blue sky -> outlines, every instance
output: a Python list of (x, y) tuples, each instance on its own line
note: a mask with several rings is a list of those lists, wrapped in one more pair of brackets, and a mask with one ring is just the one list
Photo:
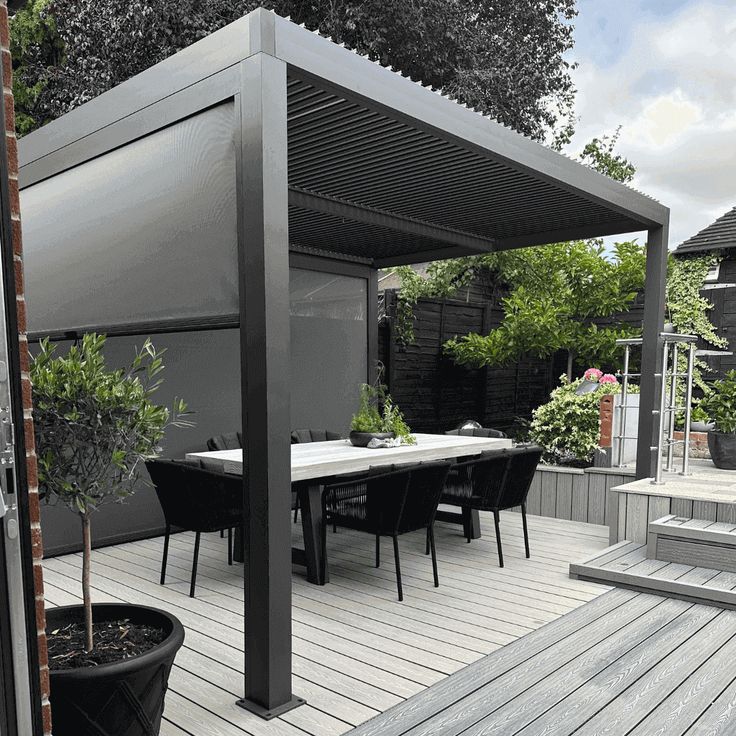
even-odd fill
[(573, 75), (578, 90), (576, 109), (579, 120), (568, 154), (576, 155), (591, 137), (613, 132), (619, 124), (622, 128), (618, 151), (629, 158), (638, 169), (633, 185), (671, 208), (670, 242), (673, 246), (700, 230), (736, 204), (736, 0), (578, 0), (579, 14), (575, 21), (575, 47), (569, 57), (580, 65)]

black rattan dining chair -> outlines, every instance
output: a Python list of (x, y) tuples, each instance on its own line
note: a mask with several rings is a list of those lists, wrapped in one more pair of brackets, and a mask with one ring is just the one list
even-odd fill
[(465, 436), (487, 438), (508, 438), (507, 434), (500, 430), (489, 428), (473, 428), (457, 429), (446, 431), (445, 435)]
[(242, 433), (238, 431), (214, 436), (207, 440), (207, 449), (211, 451), (230, 450), (240, 449), (243, 447), (242, 440)]
[[(339, 440), (344, 438), (338, 433), (322, 429), (309, 429), (297, 429), (292, 431), (291, 436), (291, 444), (299, 444), (315, 442)], [(294, 523), (298, 522), (299, 504), (298, 496), (296, 491), (292, 491), (292, 508), (294, 512)]]
[(330, 441), (343, 439), (342, 434), (322, 429), (297, 429), (292, 431), (291, 436), (291, 444), (297, 444), (324, 441)]
[[(540, 446), (533, 445), (486, 452), (479, 457), (456, 464), (451, 469), (440, 503), (471, 509), (493, 512), (499, 563), (499, 567), (504, 567), (503, 551), (500, 533), (500, 511), (520, 507), (522, 520), (526, 557), (530, 558), (530, 553), (526, 512), (526, 500), (535, 472), (543, 451)], [(467, 542), (472, 541), (468, 533)]]
[[(375, 472), (349, 478), (343, 477), (333, 484), (326, 486), (323, 496), (325, 522), (373, 534), (376, 542), (376, 567), (380, 567), (380, 540), (382, 536), (391, 536), (393, 541), (398, 597), (398, 601), (403, 601), (403, 593), (398, 538), (402, 534), (425, 529), (431, 552), (435, 588), (439, 585), (433, 524), (450, 463), (446, 462), (429, 462), (403, 467), (387, 472)], [(326, 558), (326, 533), (323, 527), (323, 546)]]
[(227, 474), (210, 468), (198, 467), (190, 462), (157, 459), (145, 462), (165, 517), (165, 534), (160, 581), (161, 586), (165, 581), (170, 536), (172, 527), (196, 532), (190, 583), (190, 597), (194, 597), (201, 533), (228, 530), (228, 564), (232, 566), (232, 529), (242, 524), (242, 497), (243, 481), (240, 475)]

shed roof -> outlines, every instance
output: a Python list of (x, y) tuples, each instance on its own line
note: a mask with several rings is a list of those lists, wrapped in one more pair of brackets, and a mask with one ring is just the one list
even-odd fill
[(441, 94), (267, 11), (255, 11), (22, 139), (20, 147), (21, 188), (42, 180), (131, 140), (131, 115), (140, 118), (186, 91), (196, 90), (203, 103), (212, 104), (232, 94), (227, 85), (239, 84), (238, 63), (259, 51), (286, 61), (288, 74), (289, 228), (291, 244), (334, 255), (366, 261), (379, 267), (573, 239), (638, 231), (667, 222), (668, 209), (649, 198), (523, 136)]
[(709, 225), (679, 245), (676, 249), (677, 254), (694, 253), (719, 249), (736, 248), (736, 206)]

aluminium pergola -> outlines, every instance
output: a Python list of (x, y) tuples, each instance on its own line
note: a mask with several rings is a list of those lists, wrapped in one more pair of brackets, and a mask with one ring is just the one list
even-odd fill
[(663, 321), (669, 211), (666, 207), (520, 135), (427, 88), (269, 12), (257, 10), (57, 120), (23, 141), (21, 148), (21, 187), (30, 186), (228, 100), (234, 103), (233, 133), (236, 180), (243, 427), (248, 478), (244, 486), (247, 547), (245, 571), (245, 706), (268, 718), (300, 703), (291, 690), (291, 571), (289, 403), (289, 248), (365, 264), (377, 268), (613, 234), (647, 231), (646, 291), (637, 477), (653, 475), (660, 336)]

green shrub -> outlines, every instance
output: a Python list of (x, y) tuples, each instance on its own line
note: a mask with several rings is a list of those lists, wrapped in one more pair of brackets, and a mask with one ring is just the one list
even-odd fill
[(621, 390), (619, 384), (600, 384), (596, 391), (580, 395), (576, 394), (576, 389), (585, 380), (581, 378), (568, 383), (567, 376), (562, 376), (560, 386), (553, 391), (549, 402), (539, 407), (534, 411), (530, 429), (531, 438), (545, 449), (544, 460), (553, 464), (562, 464), (571, 462), (588, 463), (592, 461), (594, 454), (599, 447), (600, 425), (600, 400), (603, 396), (617, 393)]
[(712, 385), (712, 391), (702, 399), (699, 406), (711, 421), (715, 422), (716, 431), (723, 433), (736, 433), (736, 370), (730, 370), (723, 379), (715, 381)]

